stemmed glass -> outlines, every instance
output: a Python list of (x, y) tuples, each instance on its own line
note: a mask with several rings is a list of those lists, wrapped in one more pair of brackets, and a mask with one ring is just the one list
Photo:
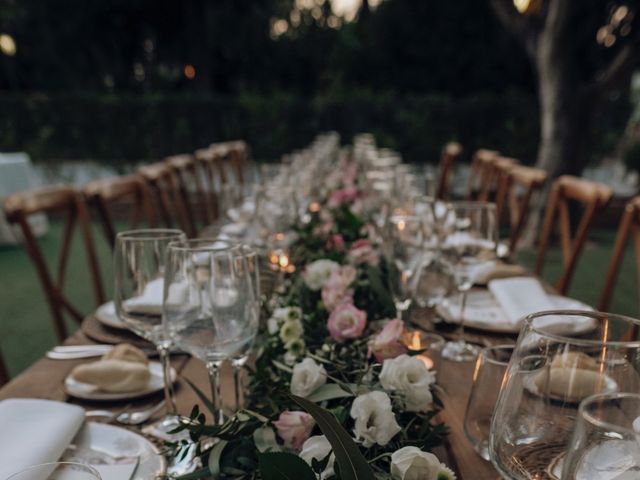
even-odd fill
[(582, 401), (579, 408), (576, 423), (563, 464), (562, 479), (571, 480), (630, 480), (640, 477), (640, 393), (612, 393), (594, 395)]
[(640, 340), (636, 340), (640, 320), (601, 312), (561, 310), (541, 312), (526, 317), (503, 381), (492, 419), (490, 434), (490, 456), (493, 464), (504, 478), (523, 480), (561, 478), (563, 461), (577, 420), (579, 403), (591, 394), (640, 391)]
[(165, 402), (167, 407), (167, 416), (156, 425), (164, 432), (170, 431), (176, 424), (176, 409), (173, 395), (170, 371), (169, 350), (172, 342), (165, 334), (162, 322), (163, 294), (166, 253), (167, 247), (171, 241), (185, 240), (186, 236), (182, 231), (174, 229), (144, 229), (120, 232), (117, 236), (114, 258), (114, 269), (115, 283), (114, 302), (117, 315), (133, 332), (155, 344), (159, 354), (163, 369)]
[[(246, 267), (252, 284), (254, 299), (255, 317), (259, 323), (260, 311), (260, 304), (261, 294), (260, 281), (259, 258), (258, 253), (253, 249), (246, 245), (241, 245), (237, 247), (237, 254), (241, 255), (246, 263)], [(248, 359), (250, 351), (253, 345), (252, 341), (236, 352), (231, 358), (231, 363), (234, 377), (235, 401), (236, 410), (240, 410), (241, 400), (241, 392), (243, 389), (242, 381), (240, 373)]]
[(448, 342), (443, 349), (443, 357), (449, 360), (459, 362), (473, 360), (478, 355), (480, 348), (464, 341), (464, 318), (467, 293), (475, 282), (495, 264), (498, 235), (498, 230), (495, 204), (486, 202), (455, 202), (450, 204), (447, 217), (444, 221), (443, 227), (446, 233), (442, 247), (442, 251), (452, 266), (457, 287), (460, 297), (460, 317), (458, 325), (457, 340)]
[(393, 298), (397, 313), (402, 318), (411, 305), (411, 279), (421, 260), (423, 241), (423, 234), (422, 223), (418, 217), (409, 215), (392, 215), (389, 219), (389, 225), (390, 233), (386, 252), (389, 281)]
[(214, 422), (221, 425), (224, 421), (220, 395), (219, 369), (224, 361), (246, 350), (253, 342), (257, 332), (258, 324), (252, 280), (243, 252), (227, 242), (211, 239), (172, 242), (169, 246), (164, 295), (164, 324), (169, 337), (180, 347), (205, 363), (210, 377), (213, 403), (216, 410)]

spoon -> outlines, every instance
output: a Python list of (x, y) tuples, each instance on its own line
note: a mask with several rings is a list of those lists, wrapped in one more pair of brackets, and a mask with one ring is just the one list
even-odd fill
[(85, 412), (85, 418), (99, 417), (107, 418), (109, 422), (114, 421), (124, 425), (140, 425), (148, 420), (166, 404), (163, 401), (149, 408), (131, 412), (127, 411), (119, 412), (114, 412), (106, 410), (93, 410)]

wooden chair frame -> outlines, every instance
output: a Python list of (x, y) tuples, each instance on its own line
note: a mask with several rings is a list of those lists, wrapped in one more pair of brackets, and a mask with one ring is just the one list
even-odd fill
[[(543, 268), (545, 252), (551, 236), (556, 216), (558, 218), (563, 259), (563, 271), (555, 286), (556, 290), (561, 294), (566, 294), (573, 275), (578, 258), (582, 250), (595, 215), (599, 210), (606, 206), (612, 195), (611, 189), (605, 185), (572, 176), (561, 176), (554, 183), (551, 189), (539, 242), (535, 273), (540, 276)], [(581, 204), (583, 212), (574, 237), (572, 240), (569, 201), (573, 201)]]
[(166, 227), (171, 228), (177, 226), (183, 230), (188, 237), (195, 237), (196, 233), (196, 227), (190, 217), (188, 209), (181, 194), (179, 182), (171, 167), (165, 162), (159, 162), (152, 164), (143, 166), (138, 169), (138, 173), (144, 178), (154, 194), (160, 215), (162, 221)]
[(486, 149), (479, 149), (474, 152), (470, 166), (470, 171), (467, 192), (467, 200), (472, 200), (477, 199), (479, 194), (487, 180), (487, 176), (489, 175), (489, 170), (488, 166), (499, 153), (498, 151)]
[(201, 183), (200, 167), (193, 154), (182, 154), (172, 156), (165, 158), (165, 161), (173, 171), (177, 179), (180, 192), (188, 214), (190, 222), (195, 229), (198, 214), (203, 225), (208, 225), (210, 217), (209, 206), (204, 190)]
[(116, 231), (109, 205), (121, 201), (131, 199), (133, 206), (131, 211), (129, 229), (137, 228), (141, 220), (145, 220), (150, 228), (157, 226), (156, 212), (153, 203), (152, 194), (141, 175), (134, 174), (126, 176), (94, 181), (87, 184), (84, 188), (84, 194), (88, 202), (96, 211), (101, 221), (104, 234), (112, 249), (115, 248)]
[[(481, 178), (481, 182), (477, 200), (486, 202), (490, 201), (494, 201), (498, 202), (497, 197), (499, 187), (501, 178), (506, 175), (512, 166), (519, 164), (518, 160), (514, 158), (501, 156), (495, 156), (486, 161), (484, 165), (484, 170)], [(502, 205), (497, 205), (498, 214), (500, 212)]]
[[(104, 291), (90, 227), (87, 209), (82, 195), (73, 188), (65, 186), (54, 186), (10, 195), (5, 201), (5, 211), (9, 222), (16, 224), (20, 227), (27, 252), (35, 266), (51, 312), (57, 337), (61, 342), (68, 336), (64, 320), (64, 312), (66, 312), (79, 323), (83, 320), (84, 316), (65, 296), (63, 292), (67, 264), (75, 224), (77, 223), (82, 235), (97, 306), (105, 302)], [(66, 222), (61, 250), (59, 254), (56, 278), (52, 276), (28, 220), (28, 216), (35, 213), (61, 211), (66, 212)]]
[(608, 269), (606, 274), (604, 286), (598, 306), (599, 311), (606, 311), (608, 310), (619, 271), (620, 266), (625, 254), (625, 250), (630, 236), (632, 236), (635, 254), (636, 268), (636, 273), (640, 283), (640, 195), (629, 201), (626, 205), (621, 219)]
[(194, 155), (197, 163), (199, 163), (201, 169), (204, 173), (205, 183), (205, 188), (204, 188), (206, 199), (208, 205), (209, 223), (213, 223), (218, 219), (220, 214), (219, 209), (218, 188), (227, 183), (227, 177), (222, 165), (223, 159), (226, 154), (226, 148), (214, 145), (209, 147), (196, 150)]
[(546, 181), (547, 175), (544, 170), (520, 165), (513, 165), (500, 173), (496, 195), (497, 214), (498, 218), (502, 218), (504, 208), (508, 207), (508, 223), (510, 228), (509, 251), (514, 252), (520, 239), (527, 221), (532, 200), (535, 194), (541, 191)]
[(461, 159), (463, 151), (462, 146), (456, 142), (449, 142), (443, 148), (439, 164), (439, 170), (438, 183), (436, 189), (436, 198), (443, 200), (448, 200), (450, 195), (451, 179), (455, 166)]

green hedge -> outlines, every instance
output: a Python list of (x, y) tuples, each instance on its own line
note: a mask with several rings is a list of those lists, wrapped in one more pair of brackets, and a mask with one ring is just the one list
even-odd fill
[(348, 140), (356, 132), (369, 131), (375, 133), (379, 144), (399, 149), (409, 161), (436, 162), (442, 144), (451, 139), (459, 140), (469, 151), (479, 146), (493, 147), (529, 163), (535, 156), (538, 134), (538, 111), (535, 99), (525, 94), (481, 94), (460, 98), (443, 95), (404, 95), (358, 91), (304, 98), (286, 93), (263, 95), (244, 94), (234, 98), (211, 95), (148, 95), (62, 94), (0, 95), (0, 151), (25, 150), (37, 161), (52, 159), (98, 159), (111, 162), (129, 162), (133, 160), (150, 160), (174, 153), (190, 151), (215, 141), (242, 137), (251, 143), (256, 159), (273, 160), (283, 153), (306, 145), (318, 131), (337, 130)]

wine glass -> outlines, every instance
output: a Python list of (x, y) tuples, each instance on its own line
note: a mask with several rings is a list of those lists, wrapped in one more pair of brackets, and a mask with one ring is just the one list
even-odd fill
[(465, 342), (464, 337), (464, 318), (467, 293), (475, 282), (492, 268), (495, 263), (498, 233), (495, 204), (486, 202), (454, 202), (449, 205), (447, 217), (442, 224), (446, 234), (442, 247), (442, 251), (452, 266), (457, 287), (461, 300), (457, 340), (448, 342), (443, 350), (443, 357), (449, 360), (458, 362), (474, 360), (480, 351), (479, 347)]
[(579, 408), (575, 427), (563, 463), (562, 478), (568, 480), (631, 480), (640, 477), (640, 393), (612, 393), (594, 395), (582, 401)]
[(386, 248), (387, 268), (392, 295), (397, 313), (402, 318), (411, 305), (411, 283), (412, 277), (421, 260), (423, 240), (423, 233), (421, 221), (418, 217), (409, 215), (392, 215), (389, 220), (390, 233)]
[[(253, 290), (254, 300), (255, 316), (259, 323), (261, 293), (260, 280), (259, 257), (257, 252), (253, 249), (246, 245), (241, 245), (237, 247), (237, 253), (243, 257), (245, 262)], [(234, 378), (235, 406), (237, 411), (240, 409), (241, 401), (241, 391), (243, 390), (242, 379), (240, 375), (242, 369), (248, 359), (250, 351), (253, 345), (252, 341), (236, 352), (231, 358), (231, 362)]]
[(640, 376), (638, 372), (640, 355), (640, 340), (636, 340), (640, 320), (612, 314), (589, 311), (560, 310), (535, 313), (526, 317), (507, 370), (493, 415), (490, 433), (490, 457), (495, 467), (505, 478), (523, 480), (560, 478), (562, 461), (575, 425), (580, 402), (591, 394), (640, 391)]
[(117, 315), (130, 330), (153, 343), (158, 351), (163, 368), (165, 401), (167, 408), (167, 415), (155, 425), (165, 432), (170, 431), (176, 424), (176, 409), (173, 396), (169, 354), (171, 343), (164, 330), (162, 322), (163, 295), (166, 253), (167, 246), (171, 241), (185, 240), (186, 236), (182, 231), (174, 229), (143, 229), (120, 232), (116, 237), (116, 247), (114, 255), (114, 275), (115, 281), (114, 302)]
[(59, 479), (78, 480), (103, 480), (97, 470), (91, 466), (78, 463), (68, 462), (52, 462), (28, 467), (20, 471), (9, 476), (6, 480), (55, 480)]
[(205, 363), (210, 377), (213, 402), (216, 411), (214, 422), (221, 425), (224, 421), (220, 395), (219, 370), (224, 360), (246, 350), (253, 342), (257, 332), (258, 325), (252, 281), (243, 252), (226, 242), (214, 239), (203, 239), (173, 242), (169, 245), (165, 281), (164, 322), (168, 335), (177, 345)]

